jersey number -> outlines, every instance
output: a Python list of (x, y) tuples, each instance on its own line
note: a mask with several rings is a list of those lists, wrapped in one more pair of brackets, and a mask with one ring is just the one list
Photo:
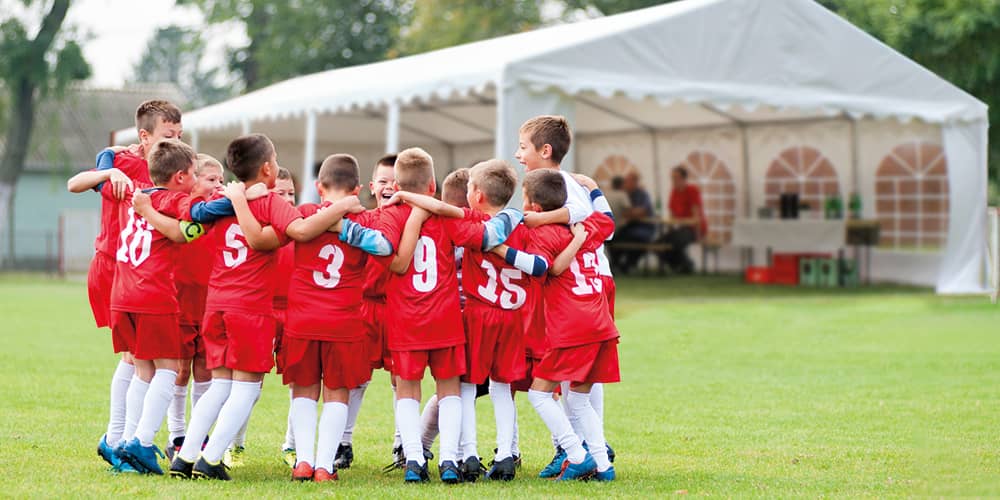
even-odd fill
[(436, 246), (433, 240), (429, 237), (425, 236), (421, 236), (416, 245), (413, 257), (413, 268), (414, 274), (412, 280), (414, 289), (420, 292), (429, 292), (436, 287), (438, 275), (437, 263)]
[[(601, 292), (603, 284), (600, 277), (587, 278), (583, 273), (580, 265), (577, 259), (574, 259), (570, 266), (570, 270), (575, 278), (576, 284), (571, 290), (575, 295), (582, 296), (589, 295), (597, 292)], [(596, 252), (586, 252), (581, 254), (583, 263), (583, 267), (595, 269), (596, 271), (598, 258)]]
[(116, 255), (116, 261), (130, 263), (134, 266), (137, 267), (149, 257), (151, 249), (152, 233), (148, 222), (142, 218), (136, 216), (133, 208), (128, 208), (128, 221), (125, 227), (120, 234), (120, 239), (121, 243)]
[[(522, 272), (517, 269), (504, 268), (500, 270), (498, 283), (497, 270), (493, 264), (484, 260), (481, 264), (487, 275), (488, 280), (485, 286), (479, 286), (477, 291), (485, 300), (496, 303), (498, 299), (501, 308), (511, 310), (521, 307), (526, 302), (526, 292), (524, 288), (511, 281), (522, 278)], [(504, 288), (497, 296), (497, 288), (500, 283)]]
[(329, 289), (336, 287), (341, 278), (340, 269), (344, 263), (345, 257), (344, 253), (339, 247), (329, 244), (322, 247), (319, 253), (319, 258), (328, 262), (324, 271), (313, 271), (313, 279), (317, 286)]
[(223, 251), (224, 262), (227, 267), (233, 268), (238, 266), (247, 260), (248, 252), (248, 248), (245, 242), (245, 237), (238, 224), (231, 224), (225, 234), (225, 247)]

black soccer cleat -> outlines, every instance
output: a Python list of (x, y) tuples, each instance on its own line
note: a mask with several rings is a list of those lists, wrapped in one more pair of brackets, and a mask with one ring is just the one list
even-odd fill
[(608, 458), (610, 462), (614, 463), (616, 454), (615, 453), (614, 449), (612, 448), (610, 444), (606, 443), (607, 452)]
[(175, 456), (169, 468), (168, 474), (169, 472), (170, 477), (178, 479), (192, 479), (193, 470), (194, 464), (184, 460), (178, 456)]
[(494, 462), (489, 471), (486, 475), (487, 479), (494, 480), (510, 481), (514, 479), (516, 470), (515, 463), (515, 459), (512, 457), (508, 457), (498, 462)]
[(351, 467), (354, 457), (352, 444), (345, 444), (343, 443), (338, 446), (334, 462), (335, 469), (347, 469)]
[(407, 483), (414, 483), (429, 482), (429, 477), (428, 469), (426, 461), (422, 466), (415, 461), (408, 461), (405, 465), (405, 470), (404, 481)]
[(463, 476), (457, 465), (453, 461), (445, 461), (439, 465), (439, 471), (441, 482), (449, 484), (456, 484), (462, 481)]
[(461, 473), (463, 482), (476, 482), (481, 475), (486, 472), (486, 468), (482, 465), (481, 460), (477, 457), (474, 456), (459, 462), (459, 469)]
[(232, 480), (227, 471), (227, 467), (221, 462), (214, 464), (209, 464), (202, 456), (193, 467), (192, 476), (197, 479), (210, 479), (226, 481)]

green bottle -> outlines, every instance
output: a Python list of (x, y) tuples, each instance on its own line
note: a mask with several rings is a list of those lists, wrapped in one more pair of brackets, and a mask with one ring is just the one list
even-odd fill
[(861, 219), (862, 215), (862, 201), (860, 196), (856, 191), (850, 195), (849, 206), (850, 214), (852, 219)]

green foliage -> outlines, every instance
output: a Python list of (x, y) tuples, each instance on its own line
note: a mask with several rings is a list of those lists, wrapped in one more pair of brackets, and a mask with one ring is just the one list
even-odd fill
[(672, 2), (677, 0), (566, 0), (565, 3), (568, 8), (575, 9), (595, 9), (604, 15), (610, 15)]
[(177, 26), (168, 26), (158, 29), (148, 44), (139, 62), (136, 66), (134, 80), (138, 82), (166, 82), (175, 83), (186, 94), (188, 106), (196, 108), (222, 101), (234, 95), (233, 86), (217, 84), (223, 77), (219, 68), (202, 69), (201, 59), (205, 49), (205, 42), (198, 31)]
[(414, 4), (413, 21), (406, 29), (399, 42), (397, 51), (402, 55), (414, 54), (533, 29), (538, 27), (542, 22), (539, 2), (527, 0), (422, 0)]

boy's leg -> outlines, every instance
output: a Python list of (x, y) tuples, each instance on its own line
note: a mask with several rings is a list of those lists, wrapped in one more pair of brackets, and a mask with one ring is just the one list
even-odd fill
[(202, 457), (208, 465), (213, 466), (220, 462), (227, 448), (234, 438), (239, 430), (248, 420), (255, 402), (259, 396), (264, 373), (234, 370), (232, 388), (229, 397), (219, 412), (218, 419), (214, 430), (202, 453)]
[(461, 413), (460, 438), (460, 456), (462, 460), (468, 460), (475, 456), (478, 461), (476, 421), (475, 399), (476, 400), (477, 385), (472, 383), (460, 382), (460, 389)]
[(536, 377), (528, 394), (529, 400), (547, 427), (560, 448), (565, 451), (571, 464), (583, 465), (589, 457), (583, 448), (579, 437), (574, 433), (567, 416), (552, 397), (554, 389), (559, 384)]
[(343, 435), (341, 439), (340, 443), (346, 445), (352, 445), (353, 441), (353, 434), (357, 419), (364, 397), (367, 388), (370, 383), (366, 382), (360, 386), (349, 391), (348, 402), (348, 415)]
[(437, 394), (433, 394), (425, 404), (421, 417), (421, 442), (424, 449), (430, 449), (439, 433), (439, 427), (438, 423), (439, 415), (439, 411), (438, 398)]
[(590, 384), (574, 385), (566, 398), (573, 412), (575, 418), (579, 420), (580, 426), (584, 431), (584, 436), (589, 445), (589, 452), (596, 462), (598, 473), (608, 470), (611, 466), (608, 456), (603, 430), (603, 424), (591, 405), (590, 396)]
[(323, 469), (329, 473), (334, 473), (336, 469), (334, 463), (338, 442), (344, 434), (348, 417), (349, 410), (348, 406), (349, 392), (347, 388), (331, 389), (324, 387), (323, 392), (324, 403), (321, 417), (318, 441), (318, 452), (316, 462), (316, 469)]
[(155, 370), (155, 366), (151, 360), (146, 360), (134, 359), (135, 373), (130, 383), (126, 399), (126, 416), (125, 425), (120, 443), (129, 441), (133, 438), (141, 417), (143, 409), (143, 403)]
[[(293, 429), (293, 420), (292, 403), (295, 399), (294, 392), (294, 384), (289, 384), (289, 408), (286, 427), (286, 432), (284, 442), (282, 446), (282, 451), (295, 450), (295, 439)], [(294, 463), (289, 465), (294, 467)]]
[(308, 464), (311, 469), (316, 463), (315, 456), (316, 444), (317, 404), (320, 388), (319, 384), (304, 387), (296, 386), (290, 412), (293, 422), (292, 426), (295, 441), (296, 459), (296, 467), (300, 464)]
[[(457, 464), (459, 453), (459, 448), (462, 425), (462, 404), (460, 382), (458, 376), (445, 379), (437, 380), (437, 386), (439, 413), (438, 423), (440, 434), (440, 450), (439, 465), (450, 461)], [(473, 399), (475, 389), (473, 385)]]
[(419, 418), (420, 380), (407, 380), (399, 377), (396, 386), (397, 397), (396, 404), (396, 424), (399, 430), (401, 443), (406, 461), (413, 461), (422, 466), (426, 462), (420, 440)]
[(598, 383), (593, 383), (590, 392), (590, 399), (591, 405), (599, 418), (600, 418), (603, 423), (604, 417), (604, 384)]
[(193, 463), (197, 458), (202, 448), (202, 444), (216, 420), (222, 407), (230, 396), (233, 382), (231, 370), (223, 368), (213, 370), (213, 378), (209, 388), (201, 397), (193, 409), (184, 444), (178, 454), (178, 458), (188, 463)]
[(112, 377), (110, 388), (110, 404), (108, 425), (104, 439), (107, 445), (114, 446), (122, 437), (124, 431), (126, 419), (126, 401), (130, 383), (135, 373), (135, 368), (131, 361), (130, 356), (124, 353)]
[(184, 359), (180, 361), (179, 368), (174, 384), (174, 391), (167, 412), (167, 425), (169, 434), (168, 441), (168, 447), (172, 445), (178, 438), (182, 438), (185, 434), (186, 420), (187, 390), (188, 383), (191, 377), (191, 359)]
[(181, 360), (173, 359), (154, 359), (155, 372), (150, 382), (144, 399), (142, 413), (134, 435), (142, 446), (152, 446), (154, 437), (165, 417), (174, 395), (174, 384), (177, 378), (177, 368)]
[(510, 385), (490, 379), (490, 397), (493, 403), (495, 416), (496, 428), (497, 450), (494, 461), (498, 462), (512, 456), (512, 451), (516, 425), (516, 411), (510, 389)]

